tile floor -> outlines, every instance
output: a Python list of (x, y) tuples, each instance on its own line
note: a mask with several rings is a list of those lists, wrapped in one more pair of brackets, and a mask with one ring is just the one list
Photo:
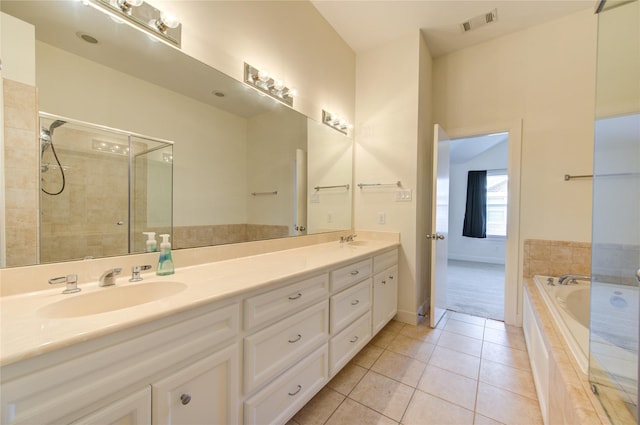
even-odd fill
[(539, 408), (523, 335), (521, 328), (507, 326), (500, 322), (449, 311), (435, 330), (424, 324), (414, 326), (392, 321), (337, 375), (308, 403), (294, 417), (287, 425), (336, 425), (413, 424), (417, 425), (446, 424), (464, 425), (469, 424), (517, 424), (534, 425), (543, 424)]

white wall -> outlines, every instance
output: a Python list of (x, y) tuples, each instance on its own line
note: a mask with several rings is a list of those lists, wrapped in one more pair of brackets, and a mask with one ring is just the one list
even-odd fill
[[(508, 169), (508, 145), (505, 141), (463, 163), (450, 163), (449, 220), (448, 248), (449, 258), (458, 260), (483, 262), (499, 264), (505, 264), (505, 256), (506, 240), (497, 238), (483, 238), (483, 239), (464, 237), (462, 233), (466, 204), (467, 177), (470, 170), (477, 170)], [(460, 143), (475, 143), (472, 139)]]
[[(355, 183), (391, 183), (401, 180), (403, 188), (412, 190), (412, 200), (408, 202), (395, 202), (395, 187), (355, 189), (354, 194), (355, 209), (354, 216), (356, 229), (401, 232), (401, 243), (399, 261), (399, 282), (398, 315), (401, 320), (415, 322), (421, 302), (418, 294), (424, 294), (426, 284), (422, 277), (425, 255), (422, 251), (424, 246), (418, 233), (418, 224), (424, 211), (418, 206), (425, 202), (424, 187), (417, 179), (422, 178), (424, 167), (419, 170), (417, 165), (424, 164), (430, 130), (429, 101), (420, 101), (420, 95), (428, 94), (430, 87), (428, 81), (431, 58), (419, 32), (415, 31), (358, 55), (356, 70), (356, 105)], [(385, 223), (381, 225), (378, 221), (380, 212), (385, 215)]]
[(590, 174), (592, 170), (596, 43), (596, 19), (590, 9), (560, 19), (440, 57), (434, 62), (434, 92), (435, 120), (447, 129), (466, 128), (523, 120), (520, 222), (520, 251), (524, 240), (529, 238), (581, 241), (591, 241), (591, 180), (564, 182), (563, 174)]
[(320, 122), (323, 108), (346, 118), (348, 122), (354, 122), (355, 54), (311, 4), (306, 1), (210, 1), (152, 0), (153, 5), (173, 12), (182, 22), (182, 51), (241, 81), (243, 77), (244, 61), (259, 68), (264, 68), (283, 79), (288, 86), (298, 88), (299, 95), (294, 102), (294, 109)]

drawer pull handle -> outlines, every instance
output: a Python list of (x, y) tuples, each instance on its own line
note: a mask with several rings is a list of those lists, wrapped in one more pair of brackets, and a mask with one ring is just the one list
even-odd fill
[(359, 270), (354, 270), (350, 272), (350, 274), (355, 276), (355, 275), (359, 274)]
[(297, 385), (297, 390), (292, 393), (290, 392), (287, 394), (290, 396), (294, 396), (296, 395), (301, 391), (302, 387), (301, 385)]
[(359, 302), (359, 300), (357, 299), (351, 302), (352, 307), (353, 306), (357, 305)]
[(180, 400), (182, 404), (182, 405), (186, 405), (190, 403), (191, 399), (191, 396), (188, 394), (183, 394), (180, 396)]
[(291, 300), (296, 300), (302, 297), (302, 293), (298, 293), (297, 295), (293, 296), (289, 296), (288, 299)]
[(381, 283), (384, 285), (386, 285), (386, 280), (382, 280)]
[(298, 334), (296, 338), (292, 340), (288, 340), (289, 343), (295, 343), (299, 341), (300, 339), (301, 341), (302, 335), (300, 334)]
[(358, 336), (354, 336), (354, 337), (351, 341), (350, 339), (350, 343), (355, 343), (359, 338)]
[(391, 280), (395, 279), (394, 278), (391, 274), (388, 278)]

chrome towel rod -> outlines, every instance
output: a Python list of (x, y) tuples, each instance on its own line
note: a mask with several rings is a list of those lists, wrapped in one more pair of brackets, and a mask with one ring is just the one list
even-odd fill
[[(634, 172), (627, 172), (625, 173), (619, 173), (597, 174), (595, 176), (596, 178), (607, 177), (626, 177), (630, 176), (632, 177), (636, 177), (640, 176), (640, 173)], [(581, 178), (593, 178), (595, 175), (574, 175), (576, 176), (565, 174), (564, 176), (564, 180), (567, 181), (574, 179)]]
[(277, 195), (278, 193), (277, 189), (276, 191), (268, 192), (252, 192), (251, 194), (254, 196), (271, 195)]
[(365, 187), (372, 187), (387, 186), (391, 186), (402, 187), (401, 181), (398, 181), (394, 183), (360, 183), (356, 185), (361, 189)]
[(345, 185), (324, 186), (316, 186), (313, 188), (317, 191), (325, 189), (342, 188), (346, 188), (344, 189), (349, 190), (350, 186), (349, 184), (345, 184)]
[(564, 176), (564, 180), (567, 181), (574, 179), (591, 178), (593, 178), (593, 175), (573, 175), (565, 174)]

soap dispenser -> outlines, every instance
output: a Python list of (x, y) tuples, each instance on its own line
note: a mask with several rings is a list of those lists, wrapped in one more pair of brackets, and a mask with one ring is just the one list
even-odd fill
[(174, 266), (171, 253), (171, 245), (169, 241), (169, 234), (161, 234), (162, 241), (160, 245), (160, 254), (159, 261), (156, 273), (158, 275), (170, 275), (174, 273)]
[(145, 244), (145, 252), (157, 252), (157, 244), (155, 236), (157, 234), (154, 232), (142, 232), (143, 234), (147, 236), (147, 240)]

